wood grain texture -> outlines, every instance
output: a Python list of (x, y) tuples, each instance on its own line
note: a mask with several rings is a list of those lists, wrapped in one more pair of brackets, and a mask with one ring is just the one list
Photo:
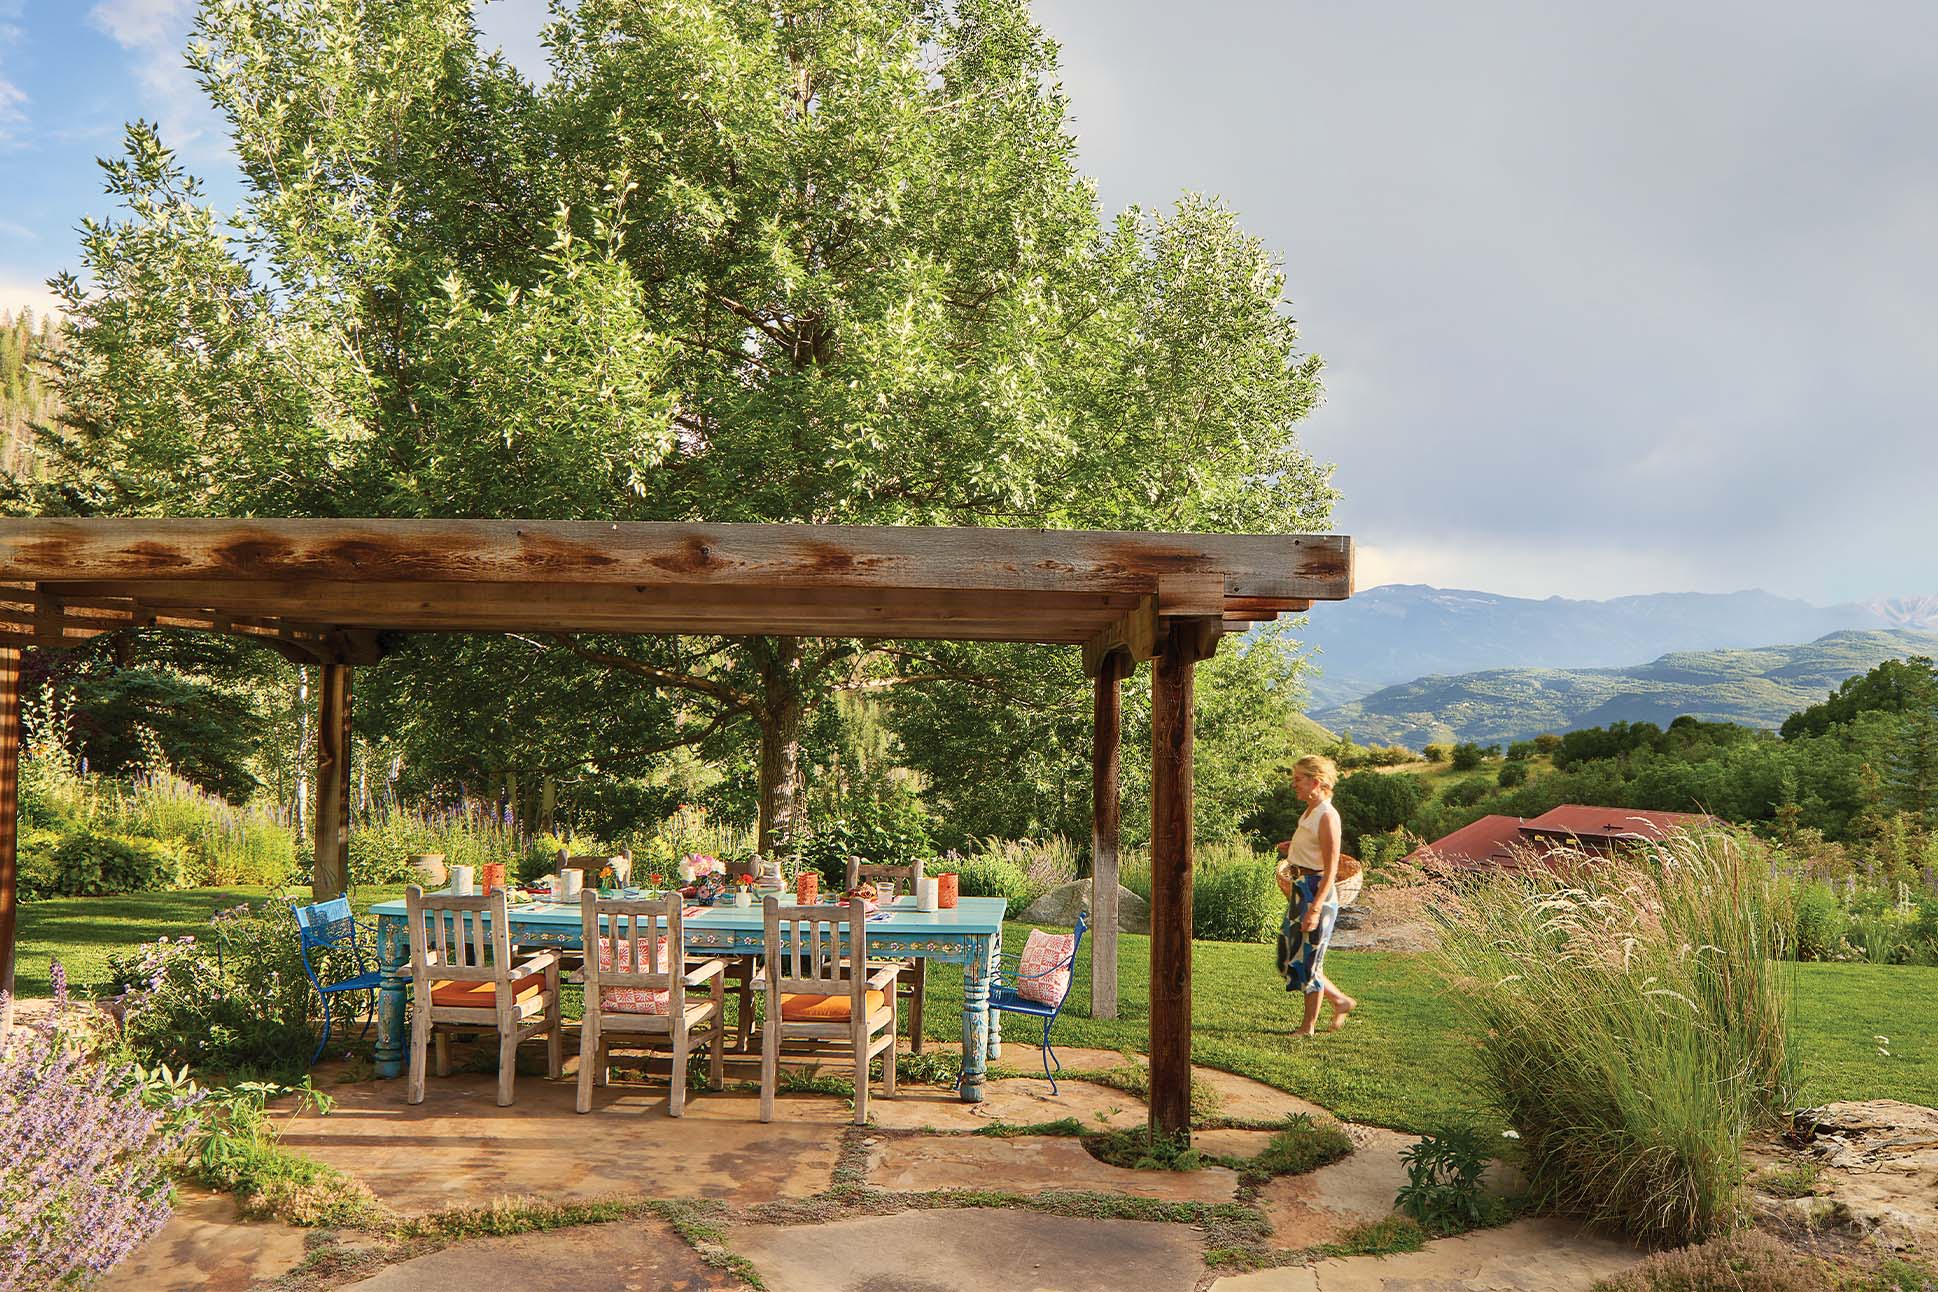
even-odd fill
[(1194, 675), (1199, 643), (1193, 620), (1172, 623), (1152, 670), (1152, 878), (1150, 964), (1150, 1130), (1188, 1140), (1190, 1132), (1191, 1006), (1191, 958), (1193, 891), (1193, 829)]
[(31, 518), (0, 521), (0, 579), (24, 581), (140, 579), (315, 579), (363, 582), (516, 582), (677, 585), (929, 587), (1149, 592), (1160, 574), (1222, 574), (1233, 596), (1338, 599), (1351, 594), (1351, 538), (1338, 535), (1223, 535), (983, 528), (452, 520)]
[(347, 858), (349, 815), (350, 693), (352, 668), (341, 663), (319, 665), (320, 676), (317, 745), (318, 770), (314, 830), (313, 894), (318, 902), (348, 891)]
[(1134, 667), (1128, 653), (1111, 652), (1096, 675), (1093, 688), (1092, 883), (1092, 1017), (1113, 1020), (1118, 1014), (1119, 856), (1121, 808), (1120, 795), (1121, 683)]

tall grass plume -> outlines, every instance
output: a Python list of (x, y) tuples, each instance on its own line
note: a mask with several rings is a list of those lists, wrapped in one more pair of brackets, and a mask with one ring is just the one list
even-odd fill
[(1681, 1244), (1723, 1232), (1738, 1214), (1742, 1141), (1751, 1130), (1771, 1125), (1794, 1103), (1797, 1085), (1789, 1035), (1793, 980), (1774, 878), (1724, 834), (1673, 834), (1615, 859), (1572, 853), (1485, 878), (1438, 912), (1444, 935), (1439, 955), (1455, 989), (1454, 1000), (1476, 1031), (1486, 1095), (1519, 1135), (1534, 1200), (1557, 1211), (1616, 1227), (1642, 1241)]

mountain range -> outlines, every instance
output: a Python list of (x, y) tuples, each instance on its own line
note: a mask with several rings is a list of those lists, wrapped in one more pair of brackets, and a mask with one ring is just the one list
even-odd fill
[(1306, 678), (1314, 708), (1328, 710), (1384, 688), (1433, 675), (1505, 669), (1617, 669), (1674, 652), (1760, 647), (1772, 642), (1807, 643), (1842, 630), (1938, 630), (1938, 595), (1822, 607), (1765, 592), (1649, 594), (1602, 601), (1521, 598), (1419, 585), (1385, 585), (1361, 592), (1345, 602), (1315, 604), (1301, 637), (1307, 646), (1318, 648), (1317, 670)]
[(1915, 654), (1938, 657), (1938, 633), (1898, 628), (1833, 631), (1805, 644), (1665, 653), (1648, 664), (1618, 668), (1505, 668), (1420, 678), (1310, 713), (1314, 720), (1361, 743), (1397, 743), (1417, 750), (1428, 742), (1456, 740), (1503, 744), (1540, 734), (1626, 721), (1649, 721), (1664, 726), (1681, 714), (1774, 729), (1791, 713), (1819, 701), (1845, 679), (1889, 659)]

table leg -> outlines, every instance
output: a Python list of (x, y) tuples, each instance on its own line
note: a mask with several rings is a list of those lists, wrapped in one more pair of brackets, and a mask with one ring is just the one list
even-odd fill
[[(1000, 1060), (1002, 1041), (1002, 1012), (993, 1010), (987, 1012), (988, 1019), (986, 1052), (988, 1061), (994, 1063)], [(999, 978), (1001, 969), (1002, 941), (1000, 931), (991, 941), (989, 960), (989, 979), (992, 983)]]
[(963, 1020), (963, 1065), (960, 1089), (962, 1101), (972, 1103), (983, 1100), (990, 1012), (988, 1006), (990, 974), (990, 962), (985, 945), (980, 943), (972, 948), (969, 961), (965, 966)]
[(404, 920), (394, 916), (384, 916), (379, 919), (378, 940), (379, 963), (382, 975), (379, 987), (377, 1009), (378, 1037), (375, 1053), (375, 1071), (379, 1078), (396, 1078), (403, 1074), (405, 1042), (405, 1004), (408, 979), (404, 972), (408, 959), (408, 939)]

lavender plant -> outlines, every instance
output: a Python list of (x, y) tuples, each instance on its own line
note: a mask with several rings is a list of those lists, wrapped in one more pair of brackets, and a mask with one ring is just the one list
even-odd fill
[(170, 1216), (172, 1199), (166, 1162), (194, 1129), (195, 1094), (183, 1091), (152, 1099), (136, 1070), (97, 1061), (71, 1027), (64, 974), (57, 963), (52, 969), (56, 1006), (50, 1018), (15, 1027), (0, 1040), (0, 1292), (85, 1288), (159, 1230)]

